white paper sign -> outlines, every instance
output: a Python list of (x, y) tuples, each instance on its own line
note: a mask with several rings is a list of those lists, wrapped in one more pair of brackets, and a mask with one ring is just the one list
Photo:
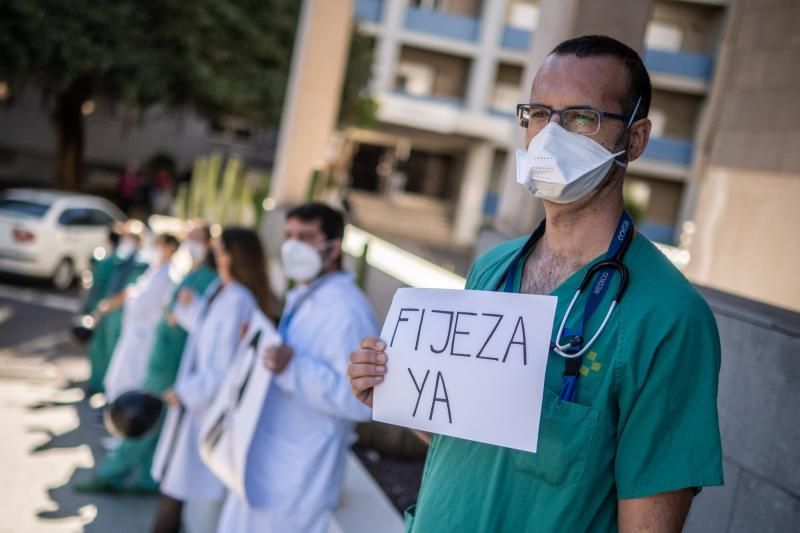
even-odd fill
[(388, 371), (384, 382), (374, 389), (373, 419), (380, 421), (436, 433), (532, 452), (536, 452), (546, 366), (557, 298), (553, 297), (495, 292), (404, 288), (396, 292), (380, 337), (387, 343)]
[(272, 324), (260, 311), (255, 311), (251, 317), (247, 332), (238, 349), (233, 365), (228, 372), (212, 404), (203, 419), (200, 432), (200, 453), (203, 461), (227, 487), (245, 500), (245, 473), (250, 446), (269, 386), (272, 374), (263, 367), (262, 356), (266, 348), (280, 343), (281, 339)]

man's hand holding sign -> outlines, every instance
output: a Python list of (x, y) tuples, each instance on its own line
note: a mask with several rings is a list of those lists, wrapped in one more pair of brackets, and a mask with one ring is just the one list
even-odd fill
[[(542, 398), (543, 384), (556, 301), (554, 297), (471, 291), (420, 289), (401, 289), (396, 294), (382, 331), (382, 339), (365, 339), (361, 350), (352, 354), (350, 376), (354, 394), (367, 405), (374, 403), (373, 419), (426, 431), (535, 452)], [(392, 371), (387, 373), (390, 359)]]

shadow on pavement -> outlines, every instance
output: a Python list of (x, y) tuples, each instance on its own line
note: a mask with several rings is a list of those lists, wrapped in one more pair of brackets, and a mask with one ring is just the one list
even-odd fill
[[(57, 521), (77, 516), (84, 525), (83, 531), (98, 533), (145, 533), (150, 530), (155, 508), (156, 496), (149, 495), (82, 493), (75, 490), (75, 484), (91, 479), (94, 469), (78, 466), (71, 474), (68, 480), (60, 486), (47, 487), (47, 493), (55, 508), (36, 512), (39, 519)], [(57, 391), (52, 400), (37, 401), (26, 406), (27, 410), (33, 412), (45, 412), (51, 409), (72, 409), (77, 416), (79, 422), (67, 431), (57, 432), (47, 425), (31, 425), (26, 428), (28, 433), (42, 433), (46, 439), (28, 452), (33, 456), (59, 450), (75, 449), (88, 445), (94, 465), (99, 465), (107, 454), (100, 441), (109, 435), (103, 426), (101, 409), (92, 408), (88, 399), (83, 397), (83, 381), (67, 380)], [(50, 354), (49, 360), (56, 359), (59, 355)], [(69, 399), (59, 399), (62, 395)]]
[(47, 489), (50, 499), (58, 505), (57, 509), (37, 512), (37, 516), (45, 520), (60, 520), (70, 517), (80, 517), (85, 524), (83, 531), (89, 533), (147, 533), (152, 525), (155, 498), (153, 496), (137, 495), (88, 494), (76, 492), (73, 485), (92, 476), (92, 470), (87, 468), (77, 468), (67, 482), (63, 485)]

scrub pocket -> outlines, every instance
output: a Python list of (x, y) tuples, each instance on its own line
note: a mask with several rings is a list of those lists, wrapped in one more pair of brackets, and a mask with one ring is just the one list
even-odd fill
[(599, 416), (599, 411), (591, 407), (561, 400), (556, 394), (545, 386), (537, 449), (537, 453), (532, 453), (516, 450), (509, 450), (516, 468), (536, 476), (557, 487), (564, 487), (580, 480), (584, 471), (587, 457)]

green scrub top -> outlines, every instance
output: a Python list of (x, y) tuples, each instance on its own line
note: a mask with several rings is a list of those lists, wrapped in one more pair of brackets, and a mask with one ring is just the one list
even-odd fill
[[(560, 399), (565, 360), (551, 351), (547, 365), (537, 454), (439, 435), (432, 437), (417, 504), (406, 512), (406, 532), (485, 532), (617, 531), (617, 500), (639, 498), (679, 489), (723, 484), (722, 459), (717, 409), (717, 395), (720, 348), (716, 322), (707, 304), (680, 272), (644, 237), (636, 234), (623, 260), (630, 272), (628, 288), (601, 335), (583, 358), (574, 404)], [(506, 269), (527, 238), (503, 243), (478, 259), (468, 276), (466, 289), (497, 290)], [(565, 311), (587, 269), (596, 259), (565, 281), (552, 294), (559, 298), (553, 329), (554, 337)], [(619, 280), (615, 274), (614, 283), (585, 329), (587, 335), (596, 331), (607, 310)], [(575, 327), (583, 309), (584, 296), (575, 307), (566, 326)], [(521, 273), (517, 276), (515, 290), (519, 291)]]
[(106, 295), (110, 281), (120, 261), (113, 253), (111, 255), (97, 262), (92, 271), (92, 284), (86, 296), (82, 310), (83, 313), (91, 313), (95, 311), (98, 304)]
[(202, 295), (210, 284), (215, 280), (217, 276), (215, 271), (206, 266), (201, 266), (187, 274), (172, 294), (171, 301), (157, 327), (154, 342), (150, 353), (147, 372), (143, 384), (144, 389), (153, 393), (162, 394), (173, 385), (175, 381), (188, 334), (181, 326), (169, 324), (167, 318), (173, 309), (179, 292), (184, 288), (191, 288), (197, 295)]

